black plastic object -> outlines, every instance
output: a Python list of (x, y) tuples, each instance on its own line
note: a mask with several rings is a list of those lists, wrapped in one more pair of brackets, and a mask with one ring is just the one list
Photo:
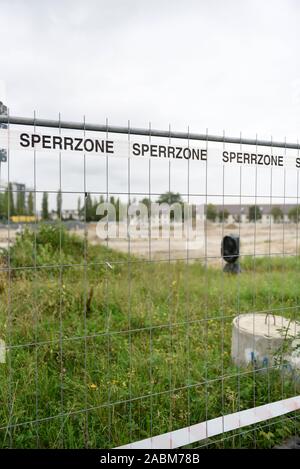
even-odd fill
[(238, 259), (239, 258), (240, 240), (239, 236), (233, 235), (228, 235), (223, 238), (221, 245), (221, 254), (223, 258), (227, 263), (231, 264), (235, 263)]
[(226, 263), (223, 270), (225, 272), (236, 274), (241, 273), (240, 265), (238, 261), (240, 252), (239, 253), (240, 247), (240, 237), (232, 234), (224, 237), (221, 244), (221, 254)]

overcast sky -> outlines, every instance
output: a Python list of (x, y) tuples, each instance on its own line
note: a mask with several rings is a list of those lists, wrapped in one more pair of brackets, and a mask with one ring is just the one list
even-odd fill
[(279, 138), (286, 135), (296, 138), (299, 133), (300, 91), (300, 62), (299, 55), (300, 33), (300, 3), (296, 0), (108, 0), (0, 0), (0, 14), (1, 24), (0, 79), (5, 81), (11, 114), (28, 115), (35, 109), (42, 117), (55, 116), (59, 111), (67, 118), (79, 119), (86, 113), (87, 119), (102, 122), (107, 117), (115, 124), (125, 124), (129, 118), (136, 125), (146, 126), (150, 119), (156, 127), (167, 127), (170, 121), (174, 127), (183, 129), (189, 124), (193, 130), (200, 131), (208, 127), (213, 133), (225, 130), (236, 133), (242, 130), (248, 134), (273, 134)]
[(39, 117), (56, 118), (59, 111), (64, 119), (80, 120), (84, 114), (87, 121), (104, 122), (106, 117), (114, 125), (126, 125), (129, 118), (134, 126), (147, 126), (150, 120), (153, 128), (167, 128), (170, 122), (173, 129), (185, 130), (189, 124), (191, 132), (203, 132), (208, 128), (210, 133), (222, 133), (224, 128), (227, 134), (238, 135), (242, 131), (245, 136), (273, 137), (282, 140), (285, 136), (293, 141), (300, 137), (299, 121), (300, 107), (300, 62), (299, 55), (300, 33), (300, 2), (295, 0), (110, 0), (0, 0), (1, 39), (0, 60), (0, 89), (6, 88), (6, 99), (11, 115), (31, 116), (35, 109)]

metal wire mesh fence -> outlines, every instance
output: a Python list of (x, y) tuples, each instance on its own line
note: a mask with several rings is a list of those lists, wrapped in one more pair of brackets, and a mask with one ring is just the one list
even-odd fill
[(295, 143), (253, 140), (191, 133), (188, 129), (182, 132), (141, 129), (95, 124), (42, 120), (34, 115), (31, 119), (0, 116), (0, 147), (6, 156), (0, 163), (0, 243), (1, 249), (0, 302), (1, 447), (110, 448), (124, 445), (154, 447), (269, 447), (299, 431), (299, 264), (299, 145)]

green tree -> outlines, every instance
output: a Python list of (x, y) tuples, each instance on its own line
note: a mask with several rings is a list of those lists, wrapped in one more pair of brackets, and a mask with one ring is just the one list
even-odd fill
[(61, 190), (58, 190), (57, 195), (57, 208), (56, 213), (58, 218), (61, 219), (62, 217), (62, 194)]
[(300, 206), (296, 206), (292, 208), (291, 208), (288, 213), (288, 217), (291, 222), (298, 223), (300, 220)]
[(262, 213), (259, 207), (255, 205), (249, 207), (248, 218), (249, 222), (254, 222), (260, 220), (262, 217)]
[(151, 215), (151, 199), (146, 197), (144, 198), (139, 202), (142, 204), (146, 206), (148, 211), (148, 217), (152, 216)]
[(228, 219), (229, 215), (229, 211), (227, 209), (223, 209), (219, 211), (218, 216), (220, 222), (223, 223), (221, 222), (226, 222)]
[(94, 220), (94, 211), (93, 202), (90, 193), (87, 193), (85, 197), (85, 203), (83, 208), (83, 212), (84, 218), (86, 222), (89, 222)]
[(161, 194), (158, 200), (157, 201), (159, 204), (166, 203), (171, 205), (175, 203), (179, 203), (181, 204), (183, 202), (181, 197), (180, 193), (168, 192), (164, 192), (166, 193)]
[(78, 218), (81, 219), (82, 213), (81, 203), (81, 199), (79, 195), (77, 202), (77, 206)]
[(217, 210), (214, 204), (208, 204), (206, 210), (206, 216), (207, 220), (214, 222), (216, 221), (217, 215)]
[(96, 213), (97, 207), (99, 203), (95, 197), (93, 201), (90, 193), (86, 193), (84, 199), (84, 203), (82, 207), (81, 204), (81, 200), (79, 196), (77, 206), (78, 214), (79, 218), (85, 220), (83, 221), (89, 222), (96, 221), (97, 217), (96, 218)]
[(27, 212), (29, 216), (33, 216), (34, 214), (34, 205), (33, 196), (32, 192), (29, 192), (28, 196), (27, 207)]
[(281, 208), (277, 206), (273, 206), (271, 210), (271, 214), (275, 223), (281, 221), (283, 218), (283, 212)]
[(48, 220), (49, 218), (48, 201), (48, 193), (46, 192), (43, 193), (42, 202), (42, 219), (44, 220)]
[(9, 197), (9, 193), (7, 189), (6, 189), (3, 195), (3, 217), (6, 221), (8, 218), (8, 207), (9, 201), (8, 203)]
[(146, 206), (148, 210), (150, 209), (151, 205), (151, 200), (148, 198), (146, 197), (144, 198), (139, 202)]
[[(160, 195), (160, 196), (157, 201), (157, 203), (162, 204), (167, 204), (171, 205), (176, 204), (181, 204), (179, 205), (183, 206), (183, 201), (181, 197), (180, 193), (176, 193), (169, 191)], [(170, 214), (170, 220), (174, 221), (174, 211), (172, 210)]]
[(17, 193), (16, 213), (18, 215), (24, 215), (25, 213), (25, 193), (23, 190), (19, 190)]
[(3, 202), (4, 208), (4, 213), (5, 219), (7, 219), (11, 216), (15, 215), (15, 210), (13, 194), (12, 188), (12, 184), (10, 182), (8, 186), (9, 187), (5, 190), (4, 197), (4, 204)]
[(5, 210), (5, 196), (3, 192), (0, 192), (0, 219), (2, 219), (6, 217)]
[(115, 205), (116, 215), (116, 221), (119, 222), (120, 220), (120, 205), (121, 203), (119, 197), (116, 201)]
[(97, 219), (97, 214), (96, 216), (98, 206), (99, 204), (99, 200), (96, 199), (98, 198), (94, 198), (92, 204), (92, 221), (96, 221)]

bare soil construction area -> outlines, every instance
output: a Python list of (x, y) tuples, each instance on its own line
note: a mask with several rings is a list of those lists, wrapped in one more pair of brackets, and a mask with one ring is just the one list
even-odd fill
[[(205, 262), (205, 259), (211, 265), (220, 265), (222, 261), (220, 254), (221, 239), (224, 235), (231, 234), (240, 235), (240, 256), (279, 256), (298, 255), (300, 245), (299, 225), (290, 223), (266, 224), (258, 223), (224, 224), (212, 223), (208, 222), (197, 234), (197, 238), (192, 232), (189, 236), (183, 236), (179, 239), (172, 235), (168, 238), (156, 237), (139, 238), (135, 237), (127, 238), (125, 225), (120, 226), (121, 237), (102, 240), (97, 236), (96, 223), (88, 223), (88, 239), (91, 244), (105, 246), (124, 253), (130, 253), (142, 258), (154, 260), (187, 260), (191, 262), (196, 260)], [(10, 246), (14, 243), (19, 230), (13, 229), (0, 229), (0, 248), (7, 248), (10, 240)], [(81, 236), (85, 235), (83, 229), (72, 230)]]
[(126, 253), (130, 253), (144, 258), (156, 260), (196, 260), (203, 261), (207, 260), (210, 265), (219, 265), (222, 261), (220, 255), (221, 240), (224, 235), (229, 234), (235, 234), (240, 235), (240, 250), (241, 256), (267, 256), (271, 255), (275, 256), (296, 255), (299, 250), (299, 225), (290, 223), (267, 224), (257, 223), (247, 223), (232, 225), (212, 223), (208, 223), (203, 228), (198, 236), (181, 237), (183, 239), (176, 239), (172, 236), (168, 239), (164, 239), (151, 237), (140, 239), (134, 238), (126, 239), (125, 233), (123, 238), (110, 239), (103, 241), (98, 238), (96, 232), (96, 224), (90, 224), (88, 233), (89, 241), (93, 244), (103, 244), (113, 249)]

